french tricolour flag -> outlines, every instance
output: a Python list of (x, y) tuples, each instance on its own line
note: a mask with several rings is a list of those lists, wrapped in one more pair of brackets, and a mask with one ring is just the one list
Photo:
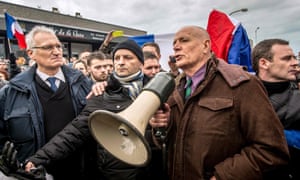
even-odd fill
[(217, 57), (222, 59), (231, 64), (238, 64), (247, 67), (249, 72), (253, 72), (251, 60), (251, 47), (247, 33), (240, 22), (237, 20), (222, 12), (216, 10), (212, 10), (209, 16), (208, 21), (207, 30), (210, 36), (212, 44), (212, 50), (216, 55)]
[(6, 28), (7, 36), (9, 39), (13, 39), (14, 36), (17, 39), (19, 48), (22, 49), (26, 49), (25, 35), (24, 34), (22, 29), (19, 24), (15, 19), (14, 17), (5, 12)]

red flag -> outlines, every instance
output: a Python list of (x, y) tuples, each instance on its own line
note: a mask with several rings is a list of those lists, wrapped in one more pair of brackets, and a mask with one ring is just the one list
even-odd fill
[(210, 14), (208, 20), (207, 30), (210, 36), (212, 44), (212, 50), (216, 55), (218, 57), (225, 60), (227, 63), (228, 59), (228, 54), (236, 27), (240, 24), (238, 22), (231, 18), (226, 14), (222, 12), (215, 10), (213, 10)]
[(10, 39), (12, 39), (14, 35), (16, 39), (17, 39), (19, 48), (22, 49), (26, 49), (26, 47), (25, 36), (22, 29), (19, 24), (15, 19), (15, 18), (10, 15), (9, 14), (5, 12), (6, 27), (7, 37)]

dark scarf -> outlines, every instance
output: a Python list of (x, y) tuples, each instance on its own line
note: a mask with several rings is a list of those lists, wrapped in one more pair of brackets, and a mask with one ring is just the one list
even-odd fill
[(138, 71), (138, 72), (134, 74), (129, 76), (123, 77), (118, 76), (116, 73), (113, 73), (114, 78), (116, 78), (122, 85), (123, 86), (129, 90), (129, 96), (130, 96), (132, 100), (136, 99), (136, 98), (139, 94), (141, 91), (143, 87), (143, 82), (144, 74), (140, 71)]

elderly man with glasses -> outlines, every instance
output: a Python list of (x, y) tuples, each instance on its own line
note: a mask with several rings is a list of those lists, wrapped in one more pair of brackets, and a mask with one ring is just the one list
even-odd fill
[[(21, 162), (33, 154), (53, 137), (57, 133), (61, 130), (74, 118), (81, 112), (86, 103), (86, 95), (91, 91), (91, 81), (80, 72), (65, 65), (62, 58), (63, 54), (63, 49), (61, 43), (52, 29), (42, 26), (36, 26), (26, 35), (27, 51), (28, 56), (36, 62), (30, 69), (19, 74), (10, 80), (9, 85), (2, 88), (0, 92), (0, 151), (6, 141), (13, 142), (18, 152), (17, 159)], [(83, 150), (78, 150), (72, 157), (57, 162), (51, 167), (46, 167), (48, 172), (53, 175), (55, 179), (78, 179), (83, 166), (81, 164)]]

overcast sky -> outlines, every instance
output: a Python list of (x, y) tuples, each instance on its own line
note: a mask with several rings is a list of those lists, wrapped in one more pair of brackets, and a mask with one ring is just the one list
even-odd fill
[[(269, 38), (281, 38), (289, 41), (295, 53), (300, 51), (300, 0), (290, 0), (286, 1), (278, 0), (195, 0), (105, 0), (16, 0), (4, 0), (8, 2), (36, 8), (39, 8), (50, 11), (53, 7), (57, 7), (62, 14), (74, 15), (76, 12), (80, 12), (83, 18), (85, 18), (112, 24), (134, 28), (147, 31), (148, 34), (155, 34), (174, 33), (180, 28), (185, 25), (198, 25), (203, 27), (207, 27), (207, 21), (209, 13), (213, 8), (227, 13), (243, 8), (248, 8), (248, 12), (241, 12), (231, 15), (237, 20), (241, 21), (247, 32), (250, 39), (253, 39), (254, 42)], [(256, 32), (256, 37), (255, 32), (258, 26), (259, 28)]]

